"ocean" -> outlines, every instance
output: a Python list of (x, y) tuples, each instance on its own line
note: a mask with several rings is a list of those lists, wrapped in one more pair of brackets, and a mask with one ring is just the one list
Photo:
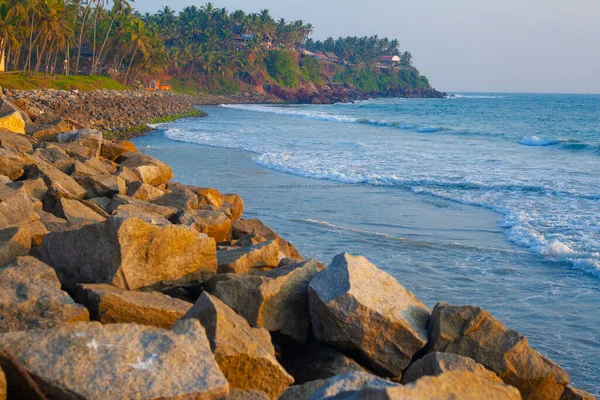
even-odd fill
[(462, 94), (446, 99), (381, 99), (334, 105), (233, 105), (201, 108), (210, 115), (203, 119), (187, 119), (160, 125), (146, 137), (136, 139), (136, 146), (172, 165), (177, 181), (241, 194), (247, 203), (246, 218), (259, 218), (294, 243), (303, 255), (329, 263), (334, 255), (344, 251), (364, 256), (392, 275), (431, 308), (437, 302), (478, 305), (527, 337), (533, 347), (557, 361), (569, 373), (574, 384), (600, 396), (600, 145), (600, 95)]

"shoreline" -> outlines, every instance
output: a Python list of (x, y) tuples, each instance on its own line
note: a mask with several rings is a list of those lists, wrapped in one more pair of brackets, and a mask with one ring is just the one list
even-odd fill
[[(589, 399), (594, 397), (569, 385), (567, 373), (529, 346), (523, 336), (507, 328), (482, 308), (438, 303), (431, 311), (390, 275), (363, 258), (341, 253), (328, 265), (302, 257), (293, 245), (257, 219), (243, 219), (245, 204), (240, 195), (223, 193), (215, 188), (174, 183), (172, 167), (156, 158), (139, 153), (134, 144), (105, 141), (101, 132), (88, 129), (35, 137), (40, 121), (25, 122), (20, 110), (5, 101), (2, 107), (13, 110), (0, 116), (0, 122), (21, 132), (2, 132), (0, 144), (3, 153), (0, 222), (3, 263), (7, 296), (2, 301), (5, 310), (20, 310), (1, 319), (0, 360), (5, 371), (9, 395), (23, 390), (22, 374), (35, 376), (40, 388), (53, 388), (53, 396), (109, 397), (113, 381), (143, 397), (180, 398), (183, 394), (216, 399), (237, 391), (241, 399), (253, 393), (260, 398), (309, 399), (333, 394), (423, 398), (436, 391), (438, 398), (488, 398), (492, 393), (501, 398)], [(46, 300), (37, 307), (19, 309), (18, 297), (25, 287), (33, 300), (44, 294)], [(46, 370), (45, 365), (64, 365), (56, 370)], [(40, 286), (52, 287), (53, 292), (40, 292)], [(144, 371), (144, 380), (139, 382), (140, 370)]]

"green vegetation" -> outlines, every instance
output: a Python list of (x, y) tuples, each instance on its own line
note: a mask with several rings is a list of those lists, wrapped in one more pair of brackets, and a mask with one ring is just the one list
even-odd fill
[[(189, 6), (177, 13), (167, 5), (154, 14), (141, 14), (132, 8), (133, 0), (0, 0), (0, 57), (5, 56), (7, 70), (21, 72), (9, 75), (0, 74), (0, 86), (19, 88), (50, 88), (88, 90), (99, 88), (117, 89), (134, 86), (146, 86), (150, 80), (170, 81), (174, 91), (187, 94), (210, 93), (228, 94), (263, 86), (267, 88), (274, 86), (297, 89), (308, 83), (319, 85), (331, 82), (350, 83), (363, 90), (374, 91), (398, 87), (414, 89), (427, 87), (428, 83), (412, 65), (412, 56), (408, 51), (401, 52), (398, 40), (378, 37), (352, 37), (315, 41), (309, 38), (314, 26), (303, 21), (275, 20), (266, 9), (256, 13), (247, 13), (241, 10), (231, 12), (208, 3), (202, 7)], [(400, 56), (400, 61), (392, 65), (378, 66), (380, 55)], [(328, 56), (317, 60), (315, 55), (301, 53), (303, 49), (313, 52), (327, 52)]]
[(40, 74), (35, 76), (29, 75), (24, 75), (16, 72), (4, 73), (0, 74), (0, 87), (18, 90), (28, 90), (44, 88), (50, 89), (67, 90), (76, 89), (83, 92), (100, 89), (121, 90), (125, 88), (122, 84), (110, 78), (101, 76), (66, 76), (62, 75), (46, 76)]

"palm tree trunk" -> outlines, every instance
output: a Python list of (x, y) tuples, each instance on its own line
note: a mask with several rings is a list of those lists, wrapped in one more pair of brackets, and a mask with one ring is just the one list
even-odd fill
[(138, 49), (137, 44), (130, 60), (128, 67), (126, 71), (125, 78), (125, 82), (129, 81), (128, 80), (129, 73), (134, 59)]
[(83, 38), (85, 23), (87, 19), (89, 8), (90, 10), (90, 5), (89, 3), (84, 12), (79, 39), (78, 48), (77, 60), (76, 63), (75, 74), (77, 74), (79, 70), (81, 51), (81, 49)]
[(115, 20), (116, 18), (116, 14), (113, 14), (113, 19), (112, 17), (111, 23), (108, 30), (98, 55), (98, 62), (94, 63), (92, 72), (95, 72), (97, 65), (100, 61), (104, 51), (104, 49), (106, 45)]
[(25, 65), (24, 72), (29, 70), (31, 65), (31, 58), (33, 47), (33, 31), (35, 18), (35, 14), (32, 13), (31, 23), (31, 27), (29, 41), (29, 47), (27, 60)]

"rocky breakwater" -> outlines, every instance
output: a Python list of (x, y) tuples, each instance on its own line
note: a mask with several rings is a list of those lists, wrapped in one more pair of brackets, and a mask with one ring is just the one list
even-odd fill
[(559, 366), (530, 347), (525, 337), (509, 329), (481, 308), (438, 303), (431, 311), (395, 279), (363, 258), (340, 253), (327, 267), (317, 260), (303, 259), (295, 247), (257, 219), (243, 219), (244, 202), (238, 195), (174, 182), (171, 168), (157, 159), (139, 153), (132, 144), (107, 142), (100, 131), (85, 129), (56, 135), (56, 141), (42, 141), (22, 133), (0, 130), (0, 366), (0, 398), (93, 399), (335, 399), (593, 399), (591, 395), (569, 385), (569, 376)]

